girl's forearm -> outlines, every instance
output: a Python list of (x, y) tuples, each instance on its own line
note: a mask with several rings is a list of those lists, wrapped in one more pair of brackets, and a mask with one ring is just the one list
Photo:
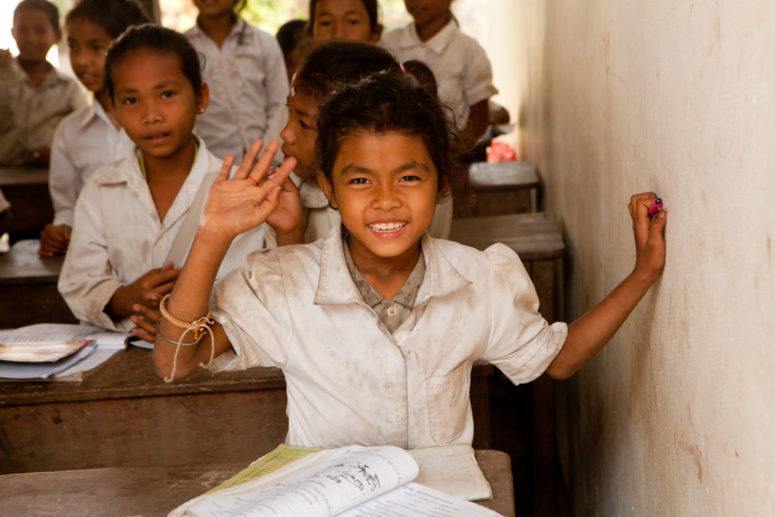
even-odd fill
[[(192, 322), (206, 315), (208, 311), (211, 292), (220, 265), (229, 247), (230, 242), (201, 228), (197, 233), (185, 264), (165, 305), (167, 311), (178, 320), (185, 322)], [(184, 334), (184, 329), (179, 328), (162, 317), (158, 326), (162, 335), (157, 335), (153, 354), (154, 362), (159, 373), (164, 376), (171, 376), (176, 345), (164, 340), (177, 341)], [(206, 336), (196, 345), (179, 347), (174, 377), (183, 377), (192, 371), (202, 362), (208, 362), (210, 351), (210, 337)], [(229, 344), (220, 327), (216, 333), (216, 355)], [(183, 338), (184, 343), (193, 340), (193, 333), (189, 332)]]
[(591, 310), (569, 325), (567, 338), (561, 351), (547, 369), (547, 374), (554, 378), (561, 379), (568, 378), (581, 368), (584, 364), (601, 350), (606, 343), (610, 340), (656, 279), (634, 271), (622, 282), (600, 303)]

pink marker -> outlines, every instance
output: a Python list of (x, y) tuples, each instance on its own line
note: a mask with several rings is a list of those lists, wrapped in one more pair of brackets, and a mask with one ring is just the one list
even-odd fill
[(652, 203), (651, 207), (649, 208), (648, 213), (649, 217), (653, 217), (656, 213), (657, 214), (662, 207), (663, 204), (661, 198), (656, 198)]

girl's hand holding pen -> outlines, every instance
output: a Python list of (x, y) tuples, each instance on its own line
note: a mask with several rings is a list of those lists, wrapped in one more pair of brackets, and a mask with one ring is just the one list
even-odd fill
[(235, 158), (230, 155), (225, 159), (219, 175), (210, 188), (200, 224), (200, 231), (204, 230), (220, 239), (226, 239), (230, 241), (239, 234), (263, 223), (276, 207), (285, 182), (296, 163), (294, 159), (287, 159), (279, 168), (271, 169), (272, 158), (279, 148), (279, 143), (273, 140), (267, 146), (263, 154), (257, 159), (263, 143), (257, 139), (250, 147), (233, 177), (229, 180), (229, 174)]
[[(658, 210), (655, 214), (652, 208), (658, 198), (655, 193), (640, 193), (632, 196), (629, 205), (630, 214), (633, 221), (633, 229), (636, 246), (636, 263), (633, 273), (652, 283), (658, 279), (664, 269), (666, 252), (663, 233), (666, 225), (667, 215), (660, 202)], [(650, 217), (650, 210), (654, 215)]]

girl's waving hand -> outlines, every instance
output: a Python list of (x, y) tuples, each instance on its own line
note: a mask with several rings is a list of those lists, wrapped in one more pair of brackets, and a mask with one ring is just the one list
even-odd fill
[(230, 155), (225, 159), (219, 175), (210, 189), (200, 225), (205, 229), (229, 241), (241, 233), (262, 224), (277, 206), (282, 186), (295, 165), (295, 159), (288, 159), (277, 169), (271, 169), (272, 160), (279, 147), (279, 143), (274, 140), (268, 144), (263, 154), (259, 156), (263, 143), (256, 139), (250, 147), (233, 177), (229, 180), (229, 174), (235, 158)]

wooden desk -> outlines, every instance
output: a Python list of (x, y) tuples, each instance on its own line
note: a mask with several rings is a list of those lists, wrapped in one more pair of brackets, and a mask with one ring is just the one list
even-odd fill
[(39, 240), (24, 240), (14, 244), (8, 253), (0, 255), (0, 328), (14, 328), (39, 322), (62, 323), (78, 323), (57, 289), (57, 281), (64, 257), (40, 257), (37, 252), (39, 248)]
[[(247, 466), (247, 461), (172, 467), (107, 468), (99, 469), (0, 475), (0, 515), (47, 515), (118, 516), (140, 515), (144, 517), (164, 516), (175, 507), (215, 487)], [(476, 450), (476, 457), (485, 476), (492, 486), (494, 499), (478, 503), (509, 517), (514, 517), (514, 498), (509, 457), (506, 453), (490, 450)]]
[(540, 179), (534, 166), (526, 161), (496, 163), (478, 162), (471, 164), (468, 174), (468, 180), (464, 196), (460, 199), (455, 199), (455, 217), (461, 218), (465, 217), (486, 216), (530, 212), (537, 210), (539, 201)]
[(14, 240), (21, 238), (32, 238), (37, 237), (44, 226), (53, 220), (53, 211), (48, 186), (48, 170), (37, 168), (16, 168), (0, 167), (0, 189), (11, 204), (9, 226), (8, 230)]
[[(185, 380), (167, 384), (154, 371), (149, 350), (131, 347), (113, 356), (107, 363), (87, 374), (82, 383), (44, 382), (0, 382), (0, 473), (80, 469), (107, 467), (162, 466), (252, 460), (271, 450), (284, 440), (287, 428), (285, 381), (281, 371), (275, 368), (254, 368), (246, 371), (212, 373), (201, 368)], [(475, 431), (475, 447), (490, 441), (488, 378), (494, 373), (491, 364), (474, 367), (471, 392)]]

